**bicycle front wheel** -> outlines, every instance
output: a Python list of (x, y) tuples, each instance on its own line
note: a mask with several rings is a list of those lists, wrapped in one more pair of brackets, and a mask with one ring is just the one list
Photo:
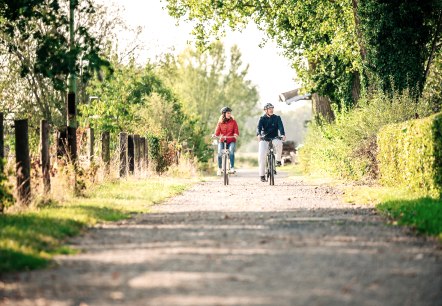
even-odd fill
[(224, 185), (228, 185), (229, 184), (229, 180), (227, 168), (227, 155), (225, 154), (224, 153), (222, 163), (223, 177), (224, 181)]
[(269, 157), (269, 162), (268, 160), (269, 168), (269, 183), (270, 185), (274, 185), (275, 166), (275, 159), (273, 154), (270, 154)]

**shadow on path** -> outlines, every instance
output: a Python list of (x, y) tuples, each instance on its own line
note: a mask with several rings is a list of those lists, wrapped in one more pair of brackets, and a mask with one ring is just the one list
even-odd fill
[(7, 275), (2, 293), (5, 305), (36, 305), (25, 301), (41, 301), (42, 305), (159, 305), (439, 305), (442, 300), (442, 263), (435, 245), (388, 227), (369, 217), (371, 209), (356, 211), (347, 219), (343, 210), (331, 209), (317, 216), (307, 210), (299, 209), (288, 211), (248, 211), (242, 212), (220, 211), (190, 211), (179, 213), (153, 213), (125, 223), (108, 225), (94, 229), (77, 241), (86, 252), (77, 256), (60, 257), (60, 267), (49, 270)]

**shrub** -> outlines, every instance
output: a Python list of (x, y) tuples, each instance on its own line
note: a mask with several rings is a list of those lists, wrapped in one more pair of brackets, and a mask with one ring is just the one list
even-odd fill
[(422, 100), (417, 103), (415, 99), (406, 93), (402, 94), (396, 94), (390, 97), (379, 92), (360, 100), (358, 106), (351, 110), (338, 113), (333, 123), (315, 122), (310, 126), (305, 143), (300, 152), (300, 160), (304, 173), (318, 173), (340, 178), (356, 180), (372, 180), (378, 178), (378, 173), (376, 156), (377, 152), (376, 135), (384, 125), (406, 121), (417, 116), (424, 117), (431, 113), (431, 108), (429, 104)]
[(422, 194), (440, 198), (442, 191), (442, 114), (437, 114), (426, 118), (409, 121), (397, 124), (389, 125), (382, 128), (378, 135), (378, 143), (379, 151), (378, 156), (380, 172), (380, 182), (388, 186), (403, 186)]

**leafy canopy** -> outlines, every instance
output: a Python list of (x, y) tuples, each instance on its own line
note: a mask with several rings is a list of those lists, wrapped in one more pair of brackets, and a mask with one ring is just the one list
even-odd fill
[(253, 22), (271, 38), (275, 40), (283, 49), (286, 56), (293, 61), (294, 66), (305, 86), (307, 91), (316, 92), (329, 97), (340, 106), (352, 104), (351, 92), (353, 79), (353, 74), (361, 69), (361, 59), (355, 29), (352, 6), (347, 0), (328, 1), (322, 0), (290, 1), (266, 0), (235, 1), (231, 0), (204, 0), (200, 1), (184, 0), (168, 0), (168, 6), (169, 14), (175, 17), (196, 22), (193, 33), (198, 40), (200, 45), (206, 45), (209, 37), (222, 35), (225, 31), (225, 26), (238, 30), (243, 29), (249, 22)]
[[(18, 51), (14, 37), (19, 36), (24, 41), (30, 42), (30, 46), (35, 46), (35, 61), (31, 66), (24, 60), (21, 67), (22, 77), (32, 71), (50, 79), (53, 83), (56, 90), (64, 90), (66, 86), (66, 76), (71, 73), (79, 74), (80, 70), (85, 81), (91, 78), (94, 71), (100, 70), (103, 66), (110, 67), (110, 63), (102, 56), (100, 47), (96, 40), (89, 32), (87, 28), (81, 26), (77, 27), (75, 32), (76, 38), (73, 48), (69, 48), (69, 0), (5, 0), (0, 2), (0, 43), (8, 48), (11, 53)], [(72, 4), (77, 14), (92, 14), (94, 10), (93, 2), (89, 0), (75, 0)]]
[(235, 118), (240, 125), (242, 136), (246, 131), (241, 126), (251, 115), (255, 115), (254, 110), (258, 100), (258, 92), (256, 86), (247, 78), (249, 66), (242, 63), (242, 56), (238, 47), (234, 45), (230, 51), (230, 55), (228, 59), (222, 42), (215, 42), (204, 52), (190, 48), (186, 49), (179, 56), (166, 55), (160, 63), (159, 72), (163, 79), (177, 94), (182, 102), (186, 112), (200, 118), (200, 122), (207, 134), (214, 131), (220, 115), (220, 109), (225, 106), (231, 107)]

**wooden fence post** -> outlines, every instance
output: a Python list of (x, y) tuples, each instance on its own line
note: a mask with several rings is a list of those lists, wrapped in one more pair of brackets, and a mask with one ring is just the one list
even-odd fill
[(134, 135), (128, 135), (128, 156), (129, 170), (129, 174), (133, 175), (134, 173), (135, 164), (134, 155)]
[(49, 193), (51, 188), (50, 179), (50, 165), (49, 142), (49, 123), (45, 120), (41, 120), (40, 125), (40, 130), (41, 162), (43, 179), (44, 193), (45, 195)]
[(108, 174), (110, 170), (110, 132), (106, 131), (104, 132), (102, 132), (101, 136), (102, 152), (101, 150), (102, 162), (104, 163), (105, 169), (106, 174)]
[(67, 151), (70, 161), (74, 164), (76, 164), (77, 158), (77, 139), (76, 134), (77, 130), (76, 125), (77, 127), (76, 117), (77, 113), (76, 108), (76, 96), (75, 92), (68, 92), (67, 97), (67, 103), (66, 107), (67, 113), (67, 124), (68, 122), (66, 133), (67, 131)]
[(119, 173), (120, 177), (124, 177), (127, 176), (127, 156), (128, 142), (128, 138), (127, 133), (120, 132), (120, 169)]
[(15, 137), (16, 145), (15, 143), (16, 155), (16, 164), (17, 186), (17, 191), (18, 199), (21, 203), (25, 204), (29, 204), (31, 194), (30, 175), (30, 167), (29, 146), (28, 123), (27, 118), (23, 120), (14, 120), (15, 128)]
[(94, 156), (94, 144), (95, 140), (94, 133), (94, 129), (92, 128), (88, 128), (87, 133), (87, 151), (89, 162), (92, 163)]

